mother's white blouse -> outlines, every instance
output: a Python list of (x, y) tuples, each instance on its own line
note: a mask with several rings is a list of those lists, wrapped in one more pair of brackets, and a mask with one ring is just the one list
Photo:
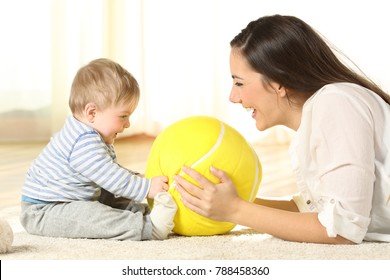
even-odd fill
[(340, 235), (359, 244), (362, 240), (383, 241), (390, 242), (390, 106), (376, 94), (358, 85), (347, 83), (337, 83), (324, 86), (318, 91), (304, 104), (301, 123), (296, 135), (291, 144), (290, 149), (294, 174), (296, 174), (299, 193), (293, 198), (301, 212), (319, 212), (318, 218), (327, 231), (329, 237)]

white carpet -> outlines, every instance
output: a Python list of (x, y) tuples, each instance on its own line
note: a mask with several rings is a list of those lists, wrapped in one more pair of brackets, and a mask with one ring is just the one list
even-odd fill
[(75, 260), (82, 259), (123, 259), (190, 260), (228, 260), (241, 259), (276, 260), (291, 259), (295, 260), (304, 259), (314, 260), (319, 259), (344, 259), (348, 260), (357, 259), (363, 260), (374, 259), (390, 259), (390, 243), (365, 243), (358, 245), (323, 245), (288, 242), (277, 239), (264, 234), (257, 234), (252, 231), (243, 229), (227, 235), (206, 237), (184, 237), (174, 236), (164, 241), (119, 241), (53, 238), (34, 236), (24, 233), (16, 233), (11, 253), (0, 255), (1, 260), (12, 259), (28, 259), (39, 260), (58, 259), (66, 260), (71, 259)]
[(123, 241), (53, 238), (36, 236), (28, 234), (24, 231), (18, 221), (18, 207), (13, 207), (0, 211), (0, 215), (8, 220), (14, 230), (14, 240), (11, 252), (0, 255), (0, 260), (124, 260), (143, 260), (250, 260), (390, 260), (390, 243), (381, 243), (367, 242), (357, 245), (327, 245), (298, 243), (284, 241), (265, 234), (261, 234), (249, 229), (237, 227), (230, 233), (225, 235), (205, 237), (187, 237), (171, 235), (169, 239), (164, 241)]

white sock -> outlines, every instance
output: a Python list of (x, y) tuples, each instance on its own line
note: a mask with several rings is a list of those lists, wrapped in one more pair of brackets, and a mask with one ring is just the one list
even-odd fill
[(150, 216), (152, 223), (152, 233), (153, 239), (158, 240), (162, 240), (167, 239), (168, 235), (172, 230), (174, 226), (173, 220), (177, 210), (177, 206), (174, 200), (171, 195), (167, 192), (160, 192), (155, 196), (154, 201), (154, 205), (152, 210)]

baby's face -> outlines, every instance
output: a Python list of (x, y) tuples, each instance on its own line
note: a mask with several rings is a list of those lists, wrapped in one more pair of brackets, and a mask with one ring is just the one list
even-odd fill
[(93, 126), (99, 133), (103, 139), (106, 144), (113, 144), (116, 138), (118, 133), (122, 133), (126, 128), (130, 127), (130, 121), (129, 119), (133, 111), (130, 104), (121, 105), (113, 106), (101, 111), (97, 110), (94, 121)]

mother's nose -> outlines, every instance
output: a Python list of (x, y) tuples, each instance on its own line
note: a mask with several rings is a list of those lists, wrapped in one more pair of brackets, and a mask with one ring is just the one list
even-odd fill
[(233, 103), (241, 103), (241, 100), (239, 92), (233, 87), (231, 90), (229, 98), (229, 101)]

